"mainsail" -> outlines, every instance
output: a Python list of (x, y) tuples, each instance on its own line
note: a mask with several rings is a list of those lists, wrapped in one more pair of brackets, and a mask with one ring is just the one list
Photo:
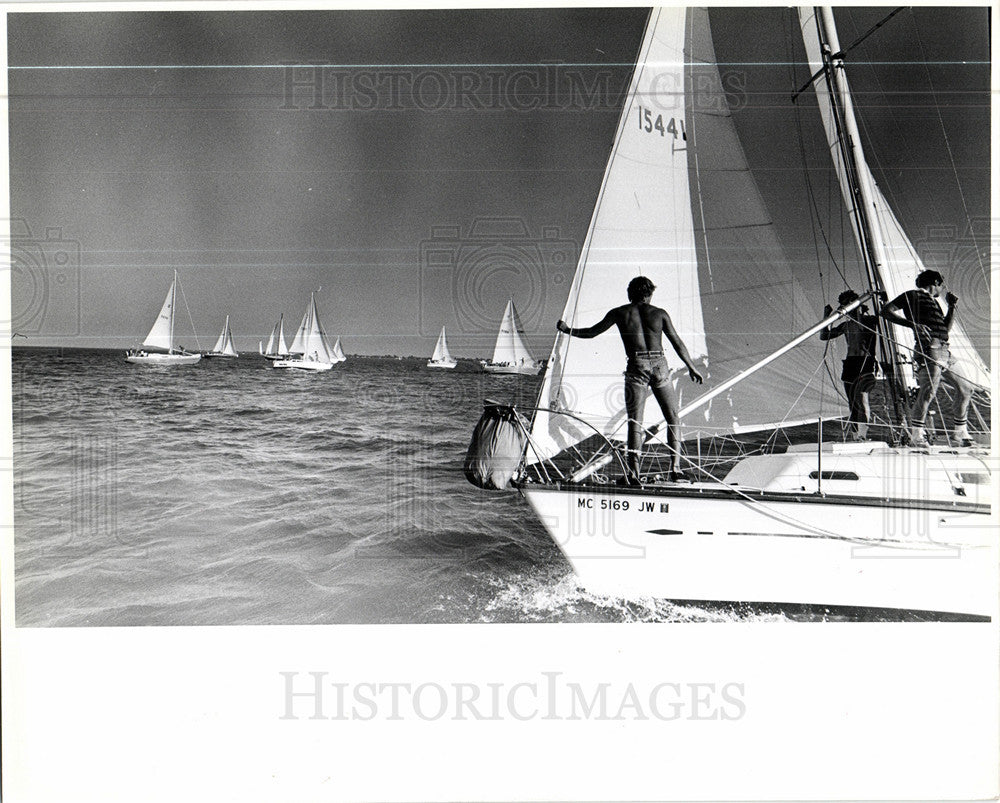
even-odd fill
[[(708, 367), (707, 387), (734, 376), (759, 356), (770, 353), (819, 318), (791, 273), (741, 148), (722, 88), (705, 9), (663, 8), (651, 12), (597, 201), (562, 318), (572, 327), (592, 326), (613, 306), (626, 301), (625, 289), (632, 276), (645, 275), (657, 286), (652, 302), (666, 309), (694, 361)], [(608, 437), (623, 438), (626, 420), (622, 374), (626, 363), (620, 339), (611, 332), (590, 340), (556, 337), (533, 426), (529, 462), (552, 456), (599, 431)], [(823, 366), (821, 353), (802, 348), (736, 386), (685, 422), (687, 436), (698, 430), (716, 433), (832, 414), (834, 406), (808, 381)], [(687, 374), (667, 343), (667, 360), (678, 379)], [(652, 397), (644, 413), (647, 424), (663, 419)], [(573, 413), (590, 427), (565, 416), (546, 412), (544, 408)], [(682, 381), (678, 390), (690, 399), (688, 388)]]
[(220, 336), (212, 350), (214, 353), (223, 354), (236, 357), (238, 353), (235, 349), (229, 324), (229, 316), (227, 315), (225, 321), (224, 327)]
[[(867, 216), (875, 241), (873, 245), (878, 263), (875, 267), (889, 299), (914, 288), (914, 278), (926, 268), (879, 188), (863, 154), (860, 137), (852, 137), (850, 143), (856, 156), (857, 180), (868, 200), (867, 208), (860, 211)], [(813, 83), (819, 102), (819, 109), (845, 206), (853, 220), (857, 220), (858, 211), (853, 197), (852, 186), (842, 154), (842, 132), (838, 131), (828, 77), (823, 68), (822, 37), (826, 38), (832, 52), (839, 53), (840, 49), (835, 26), (825, 24), (816, 9), (800, 7), (798, 11), (801, 30), (812, 74), (816, 76)], [(949, 347), (956, 360), (955, 370), (984, 389), (991, 388), (989, 371), (958, 320), (955, 320), (949, 336)], [(905, 364), (910, 362), (914, 345), (912, 331), (895, 326), (894, 336), (900, 348), (899, 360)], [(845, 108), (843, 112), (848, 124), (856, 127), (847, 77), (841, 72), (842, 91), (838, 95)], [(860, 250), (865, 250), (855, 226)]]
[(435, 362), (448, 362), (452, 360), (447, 344), (446, 339), (445, 327), (443, 327), (438, 339), (431, 359)]
[(332, 350), (333, 360), (336, 362), (341, 362), (346, 361), (346, 356), (342, 350), (340, 337), (338, 337), (335, 342)]
[(289, 353), (285, 340), (283, 325), (283, 315), (281, 315), (278, 322), (273, 328), (268, 340), (264, 353), (268, 355), (285, 356)]
[(314, 297), (311, 293), (311, 299), (299, 328), (296, 333), (289, 351), (294, 354), (301, 354), (304, 359), (330, 363), (338, 361), (332, 351), (320, 322)]
[(502, 364), (535, 363), (523, 341), (524, 331), (512, 300), (508, 300), (493, 352), (492, 362), (496, 364)]
[(173, 347), (173, 336), (177, 278), (175, 270), (174, 279), (169, 289), (160, 312), (146, 338), (143, 342), (143, 346), (170, 352)]

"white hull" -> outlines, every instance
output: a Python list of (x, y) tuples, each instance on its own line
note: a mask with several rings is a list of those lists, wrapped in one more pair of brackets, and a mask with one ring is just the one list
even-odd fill
[(430, 360), (426, 363), (428, 368), (451, 369), (455, 368), (457, 365), (457, 360), (444, 360), (440, 361)]
[(285, 359), (280, 359), (272, 362), (273, 368), (280, 369), (295, 369), (316, 372), (331, 370), (333, 366), (333, 363), (309, 360)]
[(688, 484), (669, 489), (523, 487), (524, 494), (576, 572), (582, 585), (593, 591), (626, 597), (647, 596), (680, 600), (703, 600), (887, 608), (982, 616), (996, 614), (996, 517), (969, 504), (912, 507), (856, 498), (757, 492), (744, 499), (713, 484)]
[(217, 352), (205, 352), (202, 356), (206, 358), (237, 358), (240, 356), (237, 354), (232, 354)]
[(155, 353), (130, 353), (126, 353), (126, 361), (133, 364), (152, 366), (162, 366), (191, 365), (201, 361), (202, 354), (177, 354)]
[(541, 363), (521, 364), (497, 364), (490, 362), (480, 362), (484, 372), (494, 374), (509, 374), (532, 375), (538, 375), (543, 367)]

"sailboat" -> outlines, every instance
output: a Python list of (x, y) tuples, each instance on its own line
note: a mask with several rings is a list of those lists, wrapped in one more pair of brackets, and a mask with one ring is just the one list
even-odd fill
[(523, 341), (524, 331), (512, 299), (507, 302), (498, 334), (492, 358), (488, 361), (480, 361), (483, 370), (488, 373), (538, 375), (544, 364), (534, 360)]
[(283, 325), (283, 315), (281, 315), (278, 322), (274, 326), (267, 342), (266, 347), (259, 345), (259, 351), (267, 360), (279, 360), (288, 356), (289, 350), (286, 344)]
[(341, 339), (338, 337), (335, 342), (332, 349), (333, 362), (345, 362), (347, 358), (343, 351), (341, 344)]
[(237, 358), (239, 355), (235, 348), (232, 335), (229, 324), (229, 317), (227, 314), (223, 329), (212, 350), (202, 355), (208, 358)]
[(133, 349), (126, 352), (126, 361), (135, 364), (157, 366), (190, 365), (199, 362), (201, 354), (188, 352), (175, 344), (175, 317), (178, 281), (177, 273), (175, 269), (173, 279), (159, 314), (143, 343), (143, 349)]
[[(913, 610), (976, 618), (990, 618), (997, 604), (996, 529), (991, 458), (984, 447), (907, 447), (897, 438), (846, 444), (822, 436), (832, 403), (815, 378), (825, 363), (816, 334), (863, 302), (880, 304), (879, 290), (909, 289), (922, 265), (865, 163), (831, 10), (800, 9), (800, 21), (831, 148), (870, 286), (860, 299), (819, 320), (806, 299), (805, 277), (788, 265), (749, 170), (724, 98), (705, 9), (664, 8), (651, 11), (601, 187), (562, 317), (571, 327), (588, 326), (600, 319), (636, 273), (648, 276), (658, 288), (652, 300), (667, 309), (693, 360), (703, 367), (708, 390), (691, 400), (688, 383), (677, 383), (686, 446), (689, 481), (664, 481), (659, 408), (649, 399), (643, 416), (649, 438), (641, 487), (624, 487), (626, 418), (621, 382), (624, 352), (613, 332), (587, 341), (558, 334), (535, 409), (503, 411), (521, 428), (525, 449), (513, 479), (587, 589), (616, 596)], [(890, 405), (905, 415), (905, 341), (886, 330), (880, 339), (894, 373), (879, 383)], [(985, 390), (990, 387), (988, 372), (956, 322), (951, 341)], [(677, 381), (687, 373), (671, 351), (667, 360)], [(900, 434), (906, 421), (888, 420), (882, 430)], [(789, 444), (789, 433), (814, 433)], [(740, 446), (754, 433), (759, 447)], [(729, 457), (718, 444), (740, 447)]]
[(451, 356), (447, 345), (445, 327), (443, 326), (441, 331), (431, 358), (427, 363), (427, 367), (431, 368), (454, 369), (457, 365), (457, 361)]
[(272, 367), (311, 371), (315, 372), (330, 370), (340, 359), (336, 356), (327, 339), (319, 319), (314, 294), (311, 294), (310, 301), (286, 357), (276, 360), (272, 363)]

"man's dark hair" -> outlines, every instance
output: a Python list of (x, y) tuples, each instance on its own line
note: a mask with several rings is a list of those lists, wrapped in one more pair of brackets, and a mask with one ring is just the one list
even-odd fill
[(841, 293), (838, 298), (838, 304), (842, 306), (850, 303), (858, 299), (859, 295), (855, 291), (848, 289)]
[(628, 297), (630, 302), (635, 303), (640, 302), (650, 297), (655, 289), (655, 285), (647, 277), (639, 276), (630, 281), (627, 290)]
[(915, 283), (918, 288), (926, 288), (938, 284), (943, 284), (944, 278), (941, 273), (929, 269), (921, 272), (916, 278)]

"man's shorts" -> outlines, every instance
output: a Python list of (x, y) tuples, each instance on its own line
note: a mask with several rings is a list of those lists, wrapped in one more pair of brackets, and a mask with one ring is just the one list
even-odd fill
[(942, 341), (938, 339), (933, 339), (925, 342), (917, 341), (917, 353), (914, 360), (919, 367), (927, 367), (927, 363), (936, 363), (943, 371), (951, 368), (955, 363), (955, 359), (951, 356), (948, 341)]
[(853, 382), (857, 380), (861, 377), (869, 374), (874, 375), (876, 372), (876, 362), (874, 356), (870, 355), (855, 356), (847, 357), (843, 360), (841, 380), (845, 382)]
[(638, 352), (628, 361), (625, 373), (626, 383), (633, 383), (650, 387), (660, 387), (671, 384), (668, 367), (663, 351), (655, 351), (653, 352)]

